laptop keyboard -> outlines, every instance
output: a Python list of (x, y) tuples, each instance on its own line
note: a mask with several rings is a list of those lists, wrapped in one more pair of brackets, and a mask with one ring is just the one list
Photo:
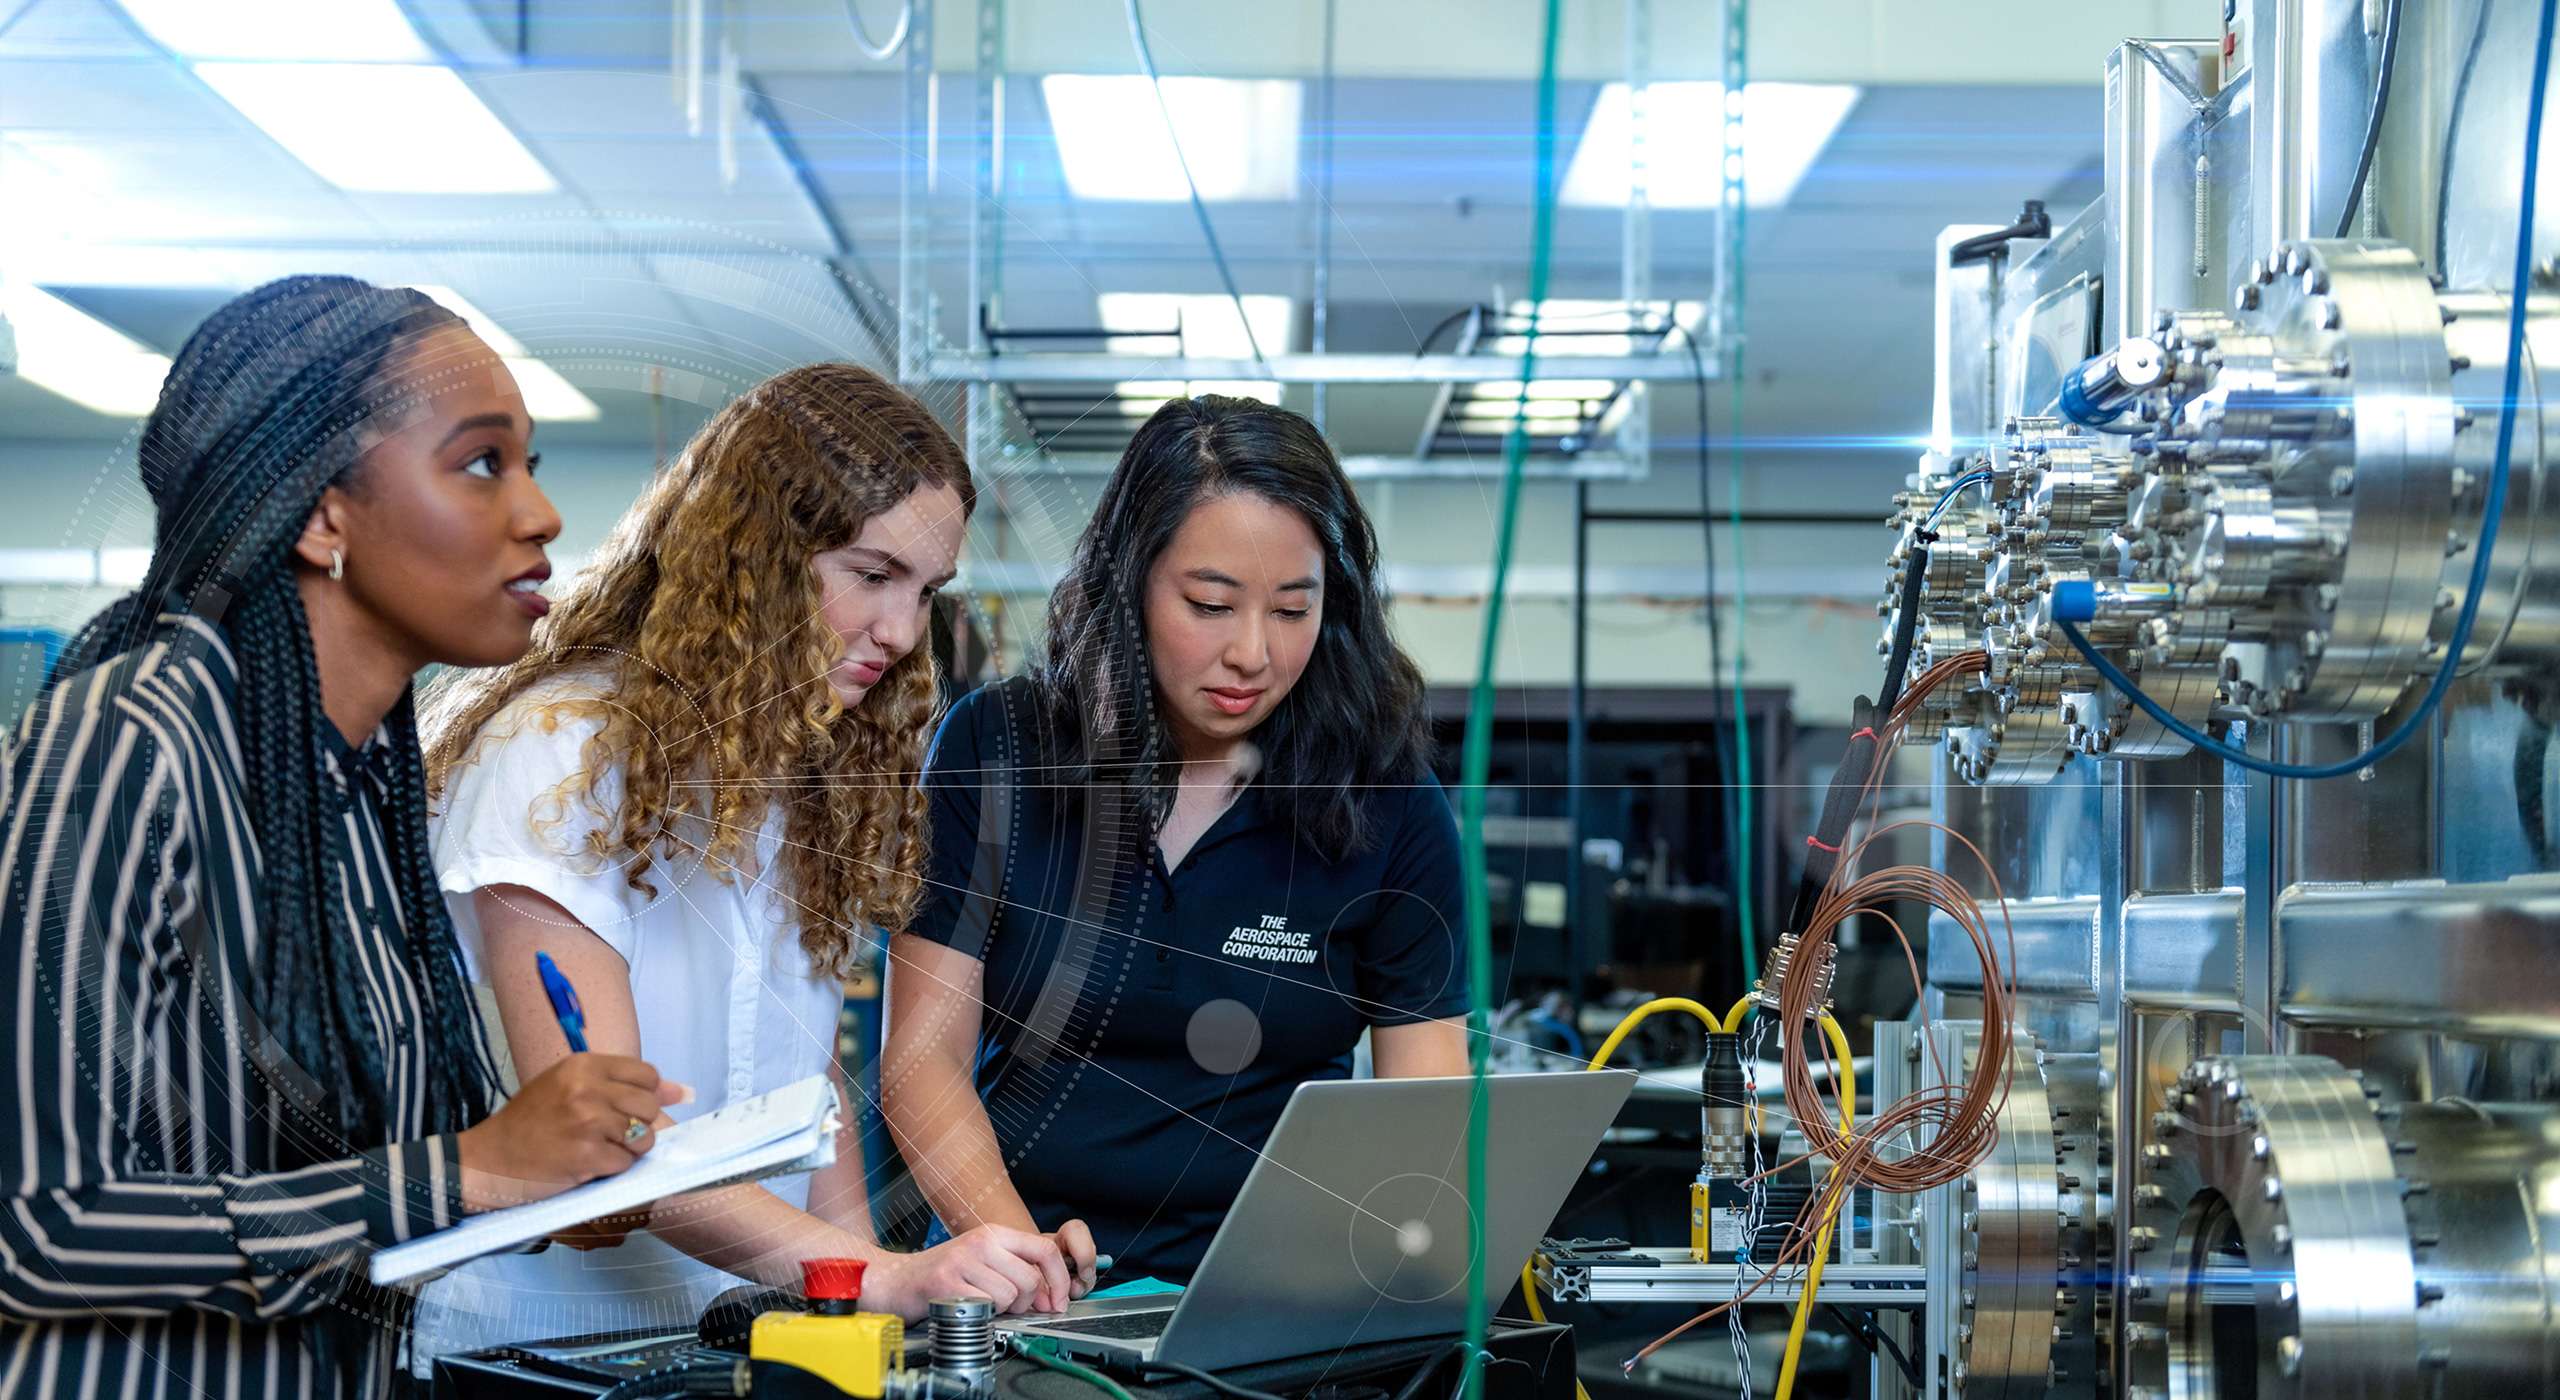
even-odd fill
[(1160, 1310), (1116, 1313), (1096, 1317), (1041, 1323), (1044, 1330), (1112, 1340), (1138, 1340), (1161, 1335), (1173, 1313), (1171, 1309)]

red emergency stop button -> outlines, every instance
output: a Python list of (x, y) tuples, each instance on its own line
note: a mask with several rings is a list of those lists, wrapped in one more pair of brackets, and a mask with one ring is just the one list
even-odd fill
[(802, 1262), (803, 1290), (805, 1298), (813, 1304), (828, 1302), (852, 1303), (860, 1300), (862, 1280), (868, 1263), (863, 1258), (808, 1258)]

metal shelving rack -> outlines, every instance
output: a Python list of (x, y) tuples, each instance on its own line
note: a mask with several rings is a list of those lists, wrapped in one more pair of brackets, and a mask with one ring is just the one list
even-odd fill
[[(1005, 342), (1095, 340), (1100, 333), (1047, 337), (1041, 328), (1002, 329), (1003, 280), (1000, 91), (1005, 78), (1006, 0), (976, 0), (973, 122), (985, 134), (975, 154), (967, 226), (969, 327), (965, 345), (938, 343), (938, 302), (924, 263), (936, 240), (935, 119), (942, 110), (932, 6), (918, 5), (903, 53), (907, 158), (901, 169), (895, 361), (901, 383), (958, 385), (964, 397), (967, 446), (973, 461), (1083, 474), (1106, 469), (1116, 456), (1106, 433), (1069, 433), (1058, 426), (1109, 396), (1108, 387), (1130, 380), (1255, 380), (1316, 386), (1319, 416), (1324, 385), (1431, 383), (1447, 387), (1517, 380), (1518, 356), (1470, 351), (1421, 354), (1342, 352), (1325, 348), (1332, 240), (1319, 237), (1313, 267), (1315, 349), (1250, 358), (1132, 354), (1099, 349), (1008, 351)], [(1650, 467), (1649, 388), (1659, 382), (1688, 382), (1696, 372), (1686, 352), (1667, 353), (1658, 336), (1642, 353), (1555, 357), (1547, 367), (1554, 374), (1616, 382), (1600, 409), (1610, 420), (1605, 451), (1587, 436), (1576, 451), (1540, 453), (1530, 464), (1530, 474), (1588, 481), (1641, 479)], [(1650, 80), (1653, 0), (1627, 0), (1624, 72), (1639, 112), (1631, 160), (1638, 174), (1622, 217), (1620, 297), (1632, 309), (1652, 303), (1653, 209), (1645, 196), (1642, 97)], [(1463, 394), (1442, 394), (1411, 455), (1355, 455), (1344, 460), (1354, 477), (1482, 477), (1499, 469), (1499, 453), (1431, 452), (1450, 402)], [(1707, 376), (1720, 376), (1735, 334), (1736, 259), (1728, 249), (1719, 255), (1699, 347)], [(1327, 0), (1325, 64), (1319, 76), (1318, 111), (1331, 111), (1333, 3)], [(1728, 181), (1717, 238), (1728, 244), (1739, 224), (1739, 184)], [(1330, 187), (1333, 141), (1317, 143), (1319, 188)], [(1719, 150), (1730, 150), (1738, 136), (1738, 103), (1733, 105)]]

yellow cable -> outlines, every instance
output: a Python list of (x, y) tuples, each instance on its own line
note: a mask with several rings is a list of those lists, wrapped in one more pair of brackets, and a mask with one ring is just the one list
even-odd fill
[[(1647, 1018), (1658, 1011), (1679, 1010), (1694, 1015), (1713, 1032), (1725, 1032), (1729, 1028), (1701, 1003), (1689, 998), (1665, 997), (1643, 1003), (1627, 1014), (1603, 1042), (1585, 1069), (1595, 1071), (1605, 1067), (1617, 1048)], [(1521, 1282), (1524, 1298), (1533, 1321), (1544, 1324), (1547, 1320), (1536, 1293), (1533, 1265), (1522, 1267)], [(1588, 1394), (1577, 1377), (1575, 1384), (1577, 1400), (1589, 1400)]]
[[(1790, 1400), (1805, 1334), (1827, 1257), (1840, 1196), (1832, 1196), (1816, 1237), (1813, 1256), (1792, 1320), (1774, 1400)], [(1586, 1068), (1595, 1071), (1605, 1067), (1617, 1048), (1649, 1016), (1660, 1010), (1682, 1010), (1695, 1016), (1715, 1032), (1732, 1033), (1755, 1004), (1755, 995), (1745, 994), (1721, 1021), (1703, 1005), (1689, 998), (1660, 998), (1640, 1005), (1627, 1015), (1604, 1041)], [(1853, 1130), (1856, 1079), (1846, 1035), (1834, 1018), (1824, 1013), (1817, 1022), (1830, 1043), (1839, 1066), (1841, 1130), (1845, 1137)], [(1533, 1267), (1524, 1266), (1521, 1277), (1523, 1293), (1533, 1321), (1543, 1323), (1547, 1320), (1536, 1295)], [(1577, 1377), (1577, 1400), (1590, 1400)]]
[[(1806, 1331), (1830, 1246), (1840, 1195), (1831, 1196), (1816, 1236), (1813, 1257), (1794, 1312), (1774, 1400), (1790, 1400)], [(1713, 1031), (1731, 1034), (1739, 1029), (1742, 1016), (1755, 1008), (1757, 995), (1747, 993), (1737, 1000), (1720, 1021), (1700, 1003), (1686, 998), (1660, 998), (1638, 1006), (1612, 1031), (1586, 1068), (1602, 1069), (1625, 1038), (1645, 1019), (1658, 1010), (1677, 1009), (1695, 1015)], [(1833, 1016), (1822, 1014), (1817, 1022), (1830, 1043), (1838, 1065), (1840, 1124), (1844, 1138), (1853, 1130), (1856, 1079), (1847, 1037)], [(1535, 1296), (1533, 1272), (1525, 1266), (1521, 1278), (1533, 1321), (1546, 1321)], [(1577, 1400), (1589, 1400), (1577, 1378)]]
[(1658, 1011), (1677, 1010), (1688, 1012), (1704, 1023), (1711, 1032), (1723, 1032), (1729, 1029), (1726, 1022), (1718, 1020), (1708, 1008), (1693, 999), (1678, 997), (1664, 997), (1645, 1002), (1629, 1012), (1603, 1042), (1599, 1050), (1586, 1068), (1595, 1070), (1604, 1067), (1625, 1038), (1645, 1020)]
[[(1775, 1400), (1790, 1400), (1804, 1338), (1828, 1254), (1839, 1203), (1846, 1190), (1830, 1195), (1816, 1238), (1813, 1255), (1792, 1320), (1775, 1393)], [(1838, 1087), (1841, 1130), (1845, 1138), (1853, 1129), (1856, 1086), (1854, 1069), (1845, 1033), (1829, 1014), (1819, 1016), (1819, 1024), (1833, 1050), (1842, 1079)]]

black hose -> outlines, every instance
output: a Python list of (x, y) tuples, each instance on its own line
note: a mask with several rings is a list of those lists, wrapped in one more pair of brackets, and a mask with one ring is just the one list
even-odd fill
[(614, 1385), (599, 1396), (597, 1400), (637, 1400), (690, 1395), (737, 1396), (745, 1393), (742, 1383), (745, 1364), (734, 1357), (690, 1357), (663, 1365)]
[(1801, 933), (1838, 863), (1881, 741), (1873, 726), (1887, 722), (1905, 686), (1910, 658), (1915, 648), (1920, 607), (1934, 534), (1917, 530), (1905, 565), (1892, 644), (1883, 686), (1872, 708), (1861, 700), (1856, 717), (1856, 728), (1826, 791), (1784, 930)]
[(1929, 548), (1936, 537), (1925, 530), (1916, 533), (1912, 547), (1906, 559), (1893, 640), (1883, 684), (1876, 703), (1877, 712), (1889, 717), (1904, 688), (1909, 663), (1916, 644), (1917, 621), (1930, 557)]
[(1961, 267), (1976, 262), (2005, 258), (2010, 241), (2023, 238), (2043, 239), (2051, 237), (2052, 228), (2050, 217), (2042, 200), (2026, 200), (2018, 221), (2007, 227), (1963, 240), (1949, 250), (1949, 267)]
[(1493, 308), (1480, 305), (1471, 305), (1454, 311), (1434, 324), (1418, 341), (1414, 353), (1417, 358), (1429, 353), (1432, 346), (1444, 332), (1473, 315), (1481, 314), (1490, 317)]
[(1452, 1356), (1464, 1354), (1466, 1344), (1462, 1341), (1448, 1348), (1436, 1351), (1426, 1358), (1413, 1374), (1395, 1393), (1391, 1400), (1413, 1400), (1432, 1376), (1438, 1372), (1443, 1362)]
[[(1698, 420), (1699, 509), (1702, 534), (1704, 620), (1707, 632), (1710, 688), (1722, 687), (1724, 649), (1717, 599), (1718, 570), (1712, 493), (1711, 395), (1700, 348), (1694, 335), (1675, 318), (1673, 328), (1681, 334), (1691, 365)], [(1738, 926), (1748, 889), (1744, 876), (1752, 854), (1742, 848), (1740, 803), (1748, 798), (1734, 783), (1738, 768), (1733, 755), (1737, 729), (1750, 721), (1738, 706), (1726, 725), (1712, 727), (1719, 782), (1720, 804), (1728, 877), (1735, 889), (1734, 915)]]
[(1836, 1304), (1825, 1303), (1825, 1307), (1871, 1355), (1878, 1354), (1879, 1345), (1889, 1354), (1909, 1385), (1915, 1389), (1925, 1389), (1922, 1373), (1918, 1365), (1889, 1334), (1883, 1331), (1872, 1313), (1854, 1314)]
[(2448, 210), (2454, 160), (2468, 94), (2485, 38), (2492, 0), (2478, 0), (2472, 35), (2460, 67), (2448, 110), (2447, 125), (2440, 158), (2435, 223), (2435, 267), (2440, 279), (2449, 276), (2446, 264), (2446, 242), (2448, 234)]
[[(1429, 1380), (1440, 1371), (1442, 1364), (1452, 1357), (1464, 1357), (1467, 1353), (1466, 1343), (1462, 1340), (1435, 1352), (1425, 1359), (1409, 1379), (1394, 1394), (1391, 1400), (1415, 1400)], [(1498, 1357), (1489, 1351), (1479, 1350), (1486, 1372), (1505, 1366), (1519, 1366), (1536, 1374), (1537, 1368), (1523, 1359)]]
[(2381, 57), (2367, 123), (2354, 175), (2333, 236), (2342, 239), (2350, 234), (2366, 187), (2381, 136), (2395, 68), (2403, 0), (2388, 0), (2384, 21)]
[(1141, 1365), (1141, 1375), (1168, 1374), (1182, 1377), (1206, 1386), (1232, 1400), (1280, 1400), (1272, 1393), (1236, 1384), (1205, 1370), (1180, 1363), (1151, 1359)]

